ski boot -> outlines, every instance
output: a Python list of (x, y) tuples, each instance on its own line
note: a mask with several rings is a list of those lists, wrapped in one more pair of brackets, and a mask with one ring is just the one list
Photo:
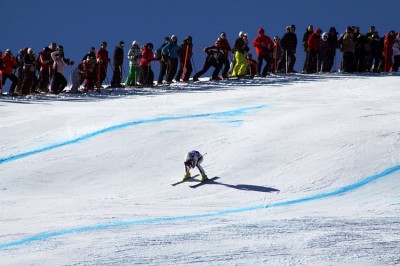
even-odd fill
[(203, 182), (207, 180), (208, 180), (208, 178), (206, 174), (201, 174), (202, 178), (201, 177), (201, 182)]
[(191, 178), (190, 172), (187, 172), (184, 177), (182, 181), (185, 181)]

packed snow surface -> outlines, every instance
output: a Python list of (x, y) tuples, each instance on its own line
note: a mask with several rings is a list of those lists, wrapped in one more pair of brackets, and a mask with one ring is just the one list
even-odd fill
[[(395, 75), (308, 75), (294, 74), (263, 78), (182, 84), (178, 83), (165, 87), (126, 89), (105, 89), (101, 93), (46, 95), (0, 98), (1, 117), (0, 174), (0, 265), (393, 265), (400, 264), (400, 77)], [(199, 182), (198, 177), (176, 186), (170, 186), (184, 177), (183, 159), (189, 150), (197, 150), (206, 154), (202, 165), (209, 177), (220, 177), (195, 189), (190, 186)], [(192, 175), (198, 174), (197, 169), (192, 169)]]

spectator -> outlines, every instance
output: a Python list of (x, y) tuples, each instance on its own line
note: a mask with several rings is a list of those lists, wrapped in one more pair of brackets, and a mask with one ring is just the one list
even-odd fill
[[(65, 60), (63, 56), (62, 51), (58, 50), (51, 53), (51, 56), (54, 62), (53, 69), (54, 67), (54, 76), (52, 81), (51, 88), (52, 93), (57, 94), (61, 93), (67, 85), (68, 83), (65, 77), (64, 76), (64, 69), (68, 64)], [(73, 64), (73, 62), (70, 63)]]
[(291, 24), (293, 25), (289, 26), (286, 32), (283, 36), (279, 43), (280, 43), (280, 47), (282, 48), (281, 52), (279, 54), (279, 45), (278, 48), (278, 53), (280, 57), (278, 64), (278, 69), (280, 72), (295, 73), (294, 67), (296, 60), (297, 41), (297, 37), (295, 33), (295, 25)]
[(393, 63), (392, 73), (393, 72), (398, 72), (398, 71), (400, 64), (400, 32), (398, 32), (397, 36), (393, 45), (394, 65)]
[(2, 72), (2, 78), (1, 83), (2, 87), (4, 87), (6, 80), (9, 79), (11, 80), (11, 84), (9, 89), (9, 93), (7, 93), (11, 96), (14, 95), (16, 86), (18, 81), (17, 75), (13, 74), (13, 69), (17, 66), (17, 62), (10, 49), (7, 49), (2, 57), (2, 61), (3, 61), (1, 70)]
[(320, 28), (316, 29), (314, 33), (311, 34), (308, 40), (307, 47), (306, 61), (307, 61), (306, 69), (305, 73), (316, 73), (317, 71), (317, 60), (318, 52), (320, 41), (320, 35), (322, 31)]
[(132, 41), (132, 46), (130, 49), (128, 53), (128, 58), (130, 67), (130, 71), (125, 83), (126, 86), (136, 86), (139, 78), (140, 72), (141, 51), (140, 47), (136, 41)]
[(32, 48), (28, 48), (23, 60), (24, 64), (23, 68), (24, 72), (24, 76), (22, 86), (22, 91), (21, 93), (25, 95), (32, 93), (38, 82), (38, 81), (35, 75), (35, 71), (37, 63), (36, 58), (36, 56)]
[(153, 44), (148, 42), (142, 52), (142, 57), (140, 63), (141, 71), (139, 79), (139, 83), (145, 86), (153, 86), (154, 76), (154, 74), (151, 68), (151, 61), (157, 60), (154, 58), (153, 51)]
[(157, 60), (161, 61), (160, 62), (160, 72), (158, 78), (157, 84), (160, 85), (163, 83), (164, 76), (167, 74), (168, 66), (168, 56), (162, 54), (162, 49), (170, 42), (170, 38), (169, 37), (165, 37), (164, 42), (158, 50), (157, 48)]
[(335, 66), (335, 70), (337, 70), (336, 65), (336, 50), (338, 47), (338, 32), (337, 32), (335, 27), (330, 27), (329, 31), (328, 32), (328, 55), (327, 53), (328, 58), (327, 62), (328, 64), (327, 68), (327, 72), (331, 72), (334, 66)]
[(210, 67), (214, 67), (215, 68), (212, 74), (211, 80), (220, 80), (219, 76), (218, 76), (224, 60), (224, 52), (220, 48), (215, 45), (213, 45), (204, 49), (207, 55), (204, 65), (202, 70), (201, 70), (193, 76), (193, 81), (199, 81), (199, 77), (200, 77), (207, 72)]
[(239, 36), (236, 40), (234, 46), (234, 52), (235, 56), (234, 57), (234, 65), (232, 73), (233, 78), (234, 77), (239, 77), (244, 76), (247, 68), (247, 62), (245, 54), (249, 51), (249, 48), (247, 44), (247, 37), (243, 31), (239, 31)]
[(177, 43), (178, 41), (177, 37), (174, 35), (172, 35), (170, 41), (162, 50), (162, 54), (163, 56), (168, 58), (167, 63), (168, 61), (168, 67), (167, 78), (166, 83), (171, 83), (177, 71), (178, 65), (178, 48), (179, 48)]
[(183, 78), (184, 83), (185, 82), (189, 81), (190, 76), (193, 70), (192, 64), (191, 61), (193, 53), (193, 47), (192, 38), (193, 37), (189, 36), (184, 39), (183, 43), (179, 46), (178, 51), (179, 58), (180, 62), (180, 66), (179, 70), (176, 75), (175, 80), (179, 81)]
[[(256, 75), (265, 77), (271, 70), (273, 49), (274, 45), (272, 41), (269, 36), (265, 35), (264, 29), (259, 27), (258, 31), (258, 35), (253, 41), (253, 45), (256, 49), (257, 56), (257, 72), (252, 72), (252, 75)], [(263, 71), (261, 72), (262, 65), (264, 60), (266, 61), (266, 65), (264, 67)]]
[(354, 70), (354, 57), (355, 45), (353, 35), (353, 30), (351, 27), (347, 27), (346, 30), (345, 34), (342, 35), (339, 39), (339, 43), (341, 44), (342, 58), (342, 64), (341, 71), (349, 73), (352, 73)]
[(125, 45), (123, 41), (120, 41), (119, 45), (116, 46), (114, 50), (113, 59), (113, 75), (111, 83), (111, 87), (122, 87), (121, 80), (122, 82), (122, 71), (124, 54), (124, 50), (123, 50)]
[(52, 68), (53, 62), (50, 51), (49, 47), (45, 47), (42, 52), (39, 53), (39, 55), (38, 62), (40, 66), (39, 73), (39, 87), (38, 87), (40, 91), (47, 92), (49, 91), (48, 87), (50, 83), (50, 68)]
[(101, 85), (105, 79), (107, 75), (107, 70), (109, 62), (109, 60), (108, 51), (106, 50), (107, 46), (107, 42), (103, 41), (101, 44), (101, 48), (96, 52), (97, 68), (98, 73), (96, 78), (97, 82), (96, 86), (98, 91), (100, 89)]
[[(308, 48), (308, 41), (310, 36), (313, 32), (313, 25), (309, 25), (306, 30), (306, 31), (303, 36), (302, 45), (303, 43), (303, 49), (306, 54), (307, 54)], [(307, 72), (307, 68), (309, 64), (307, 60), (308, 60), (308, 57), (306, 55), (306, 59), (305, 59), (302, 72), (305, 73)]]
[(215, 46), (217, 46), (222, 51), (224, 56), (222, 59), (222, 68), (223, 66), (221, 78), (224, 79), (228, 78), (228, 73), (230, 66), (229, 57), (228, 59), (229, 54), (232, 50), (230, 45), (227, 39), (226, 38), (226, 33), (224, 32), (222, 32), (216, 42), (215, 41)]
[(393, 61), (392, 56), (393, 58), (393, 45), (395, 42), (396, 35), (394, 30), (392, 30), (385, 35), (384, 42), (384, 47), (382, 55), (383, 55), (384, 59), (384, 65), (383, 70), (384, 72), (388, 72), (392, 71)]

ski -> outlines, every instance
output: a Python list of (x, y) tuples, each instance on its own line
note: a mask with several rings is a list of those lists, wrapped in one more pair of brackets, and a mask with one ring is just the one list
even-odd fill
[(220, 177), (217, 176), (213, 177), (204, 181), (201, 182), (194, 185), (189, 186), (192, 188), (196, 188), (205, 184), (210, 183), (214, 183), (212, 182), (218, 179), (220, 179), (218, 178)]
[(178, 181), (178, 182), (171, 184), (173, 186), (177, 186), (175, 185), (181, 184), (190, 180), (193, 178), (197, 177), (200, 175), (198, 174), (195, 175), (190, 178), (190, 179)]

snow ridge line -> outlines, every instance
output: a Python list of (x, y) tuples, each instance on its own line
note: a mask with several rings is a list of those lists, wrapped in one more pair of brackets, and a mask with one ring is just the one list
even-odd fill
[(139, 125), (149, 123), (155, 123), (176, 120), (193, 119), (211, 117), (228, 117), (237, 116), (245, 113), (249, 111), (252, 111), (264, 108), (268, 106), (266, 103), (262, 105), (255, 106), (249, 107), (244, 107), (237, 109), (219, 112), (208, 113), (178, 116), (161, 117), (157, 118), (146, 119), (128, 122), (112, 126), (96, 131), (89, 133), (77, 138), (55, 144), (42, 148), (17, 154), (2, 158), (0, 158), (0, 165), (3, 164), (21, 159), (41, 153), (56, 149), (65, 146), (73, 144), (90, 139), (96, 136), (114, 131), (120, 130), (125, 128)]
[(356, 190), (371, 183), (395, 173), (400, 170), (400, 165), (395, 165), (395, 166), (388, 168), (377, 174), (365, 178), (359, 181), (332, 191), (318, 194), (293, 200), (286, 201), (265, 205), (259, 205), (240, 208), (227, 210), (211, 213), (200, 214), (194, 215), (165, 217), (126, 221), (120, 221), (96, 225), (79, 227), (57, 231), (37, 234), (30, 237), (23, 238), (19, 240), (0, 244), (0, 250), (16, 246), (19, 246), (30, 243), (60, 236), (78, 233), (102, 230), (118, 227), (124, 227), (140, 224), (147, 224), (169, 222), (184, 220), (205, 218), (229, 215), (229, 214), (246, 212), (275, 207), (282, 207), (294, 205), (316, 200), (326, 199), (325, 198), (341, 196), (345, 194)]

